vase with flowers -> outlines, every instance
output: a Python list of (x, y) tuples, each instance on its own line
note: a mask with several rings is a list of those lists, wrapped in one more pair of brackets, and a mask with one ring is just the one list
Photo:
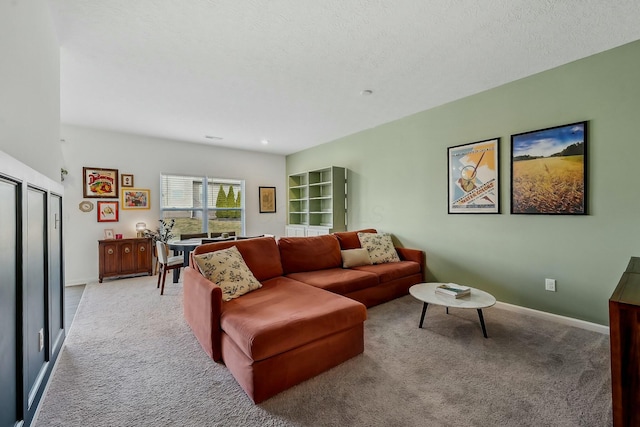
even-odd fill
[[(165, 220), (167, 219), (159, 219), (159, 225), (155, 231), (149, 230), (144, 230), (144, 236), (152, 239), (153, 255), (157, 258), (156, 242), (160, 241), (166, 244), (170, 240), (174, 237), (173, 230), (175, 223), (175, 219)], [(158, 263), (156, 261), (156, 271), (158, 267)]]

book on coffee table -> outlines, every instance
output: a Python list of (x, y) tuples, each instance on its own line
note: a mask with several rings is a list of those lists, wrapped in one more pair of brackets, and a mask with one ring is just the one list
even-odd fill
[(452, 283), (445, 283), (447, 284), (442, 284), (436, 287), (435, 292), (440, 294), (450, 296), (456, 298), (465, 296), (470, 295), (471, 291), (470, 287), (465, 286)]

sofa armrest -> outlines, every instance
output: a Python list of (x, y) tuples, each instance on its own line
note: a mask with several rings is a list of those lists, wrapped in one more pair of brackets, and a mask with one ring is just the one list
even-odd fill
[(401, 260), (408, 261), (412, 261), (417, 262), (420, 266), (421, 272), (424, 273), (425, 271), (426, 259), (424, 251), (415, 249), (404, 248), (400, 247), (395, 247), (396, 250)]
[(193, 268), (189, 267), (185, 267), (183, 277), (183, 296), (184, 316), (191, 329), (205, 351), (214, 361), (222, 361), (221, 348), (221, 332), (220, 321), (222, 298), (222, 293), (221, 288), (214, 284)]

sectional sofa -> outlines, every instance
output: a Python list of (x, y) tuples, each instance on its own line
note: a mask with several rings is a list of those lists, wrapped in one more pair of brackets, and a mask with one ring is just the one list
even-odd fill
[[(213, 359), (224, 363), (250, 398), (258, 403), (288, 388), (335, 366), (364, 351), (363, 325), (367, 315), (366, 308), (407, 294), (409, 286), (423, 281), (425, 262), (423, 251), (394, 247), (399, 259), (390, 262), (343, 267), (349, 263), (362, 264), (351, 255), (363, 253), (358, 232), (344, 232), (325, 236), (280, 238), (278, 242), (271, 237), (206, 244), (196, 248), (191, 255), (190, 265), (184, 271), (184, 316), (206, 353)], [(221, 287), (207, 278), (210, 271), (203, 267), (203, 260), (237, 249), (260, 288), (229, 300)], [(376, 233), (372, 228), (359, 233)]]

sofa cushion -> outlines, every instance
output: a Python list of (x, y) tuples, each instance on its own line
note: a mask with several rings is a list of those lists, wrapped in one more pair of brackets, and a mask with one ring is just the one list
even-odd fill
[(227, 249), (195, 255), (195, 260), (203, 276), (221, 288), (222, 292), (222, 300), (227, 301), (236, 298), (254, 290), (259, 289), (261, 285), (254, 276), (246, 264), (242, 256), (236, 247), (231, 247)]
[(364, 248), (355, 249), (343, 250), (341, 252), (343, 263), (343, 268), (349, 268), (357, 266), (368, 265), (372, 264), (368, 251)]
[(226, 241), (207, 244), (196, 247), (192, 254), (196, 255), (217, 250), (225, 249), (233, 246), (237, 247), (247, 265), (258, 281), (262, 282), (271, 278), (283, 275), (282, 266), (280, 260), (280, 254), (276, 240), (272, 237), (264, 237), (245, 240), (235, 241)]
[(352, 327), (366, 320), (366, 309), (364, 305), (348, 298), (315, 288), (285, 277), (277, 277), (264, 282), (262, 288), (248, 294), (239, 299), (223, 304), (221, 316), (221, 328), (248, 357), (254, 361), (259, 361), (301, 346), (321, 338)]
[(419, 263), (411, 261), (399, 261), (401, 262), (388, 263), (373, 265), (353, 267), (354, 270), (376, 274), (379, 278), (381, 284), (412, 275), (420, 272), (421, 268)]
[(332, 235), (321, 235), (323, 236), (305, 237), (282, 237), (278, 242), (283, 270), (285, 275), (292, 273), (319, 270), (338, 267), (342, 266), (342, 259), (339, 244), (336, 237)]
[(293, 273), (287, 276), (288, 277), (318, 288), (342, 295), (359, 290), (377, 286), (379, 282), (378, 276), (372, 272), (359, 271), (352, 269), (335, 268), (322, 270), (305, 272)]
[(363, 229), (363, 230), (340, 232), (333, 233), (339, 241), (340, 246), (342, 250), (355, 249), (362, 247), (360, 241), (358, 237), (358, 233), (377, 233), (377, 229)]
[(358, 237), (361, 243), (362, 247), (367, 249), (373, 264), (380, 264), (390, 262), (398, 262), (400, 259), (394, 247), (390, 235), (385, 233), (379, 233), (375, 234), (369, 233), (358, 233)]

